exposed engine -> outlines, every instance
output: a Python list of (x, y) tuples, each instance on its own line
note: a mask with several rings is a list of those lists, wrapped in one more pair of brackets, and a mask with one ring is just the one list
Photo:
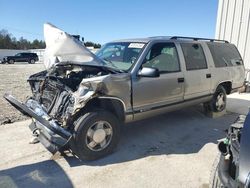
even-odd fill
[(75, 101), (72, 94), (78, 90), (79, 86), (83, 79), (101, 76), (113, 73), (115, 72), (103, 67), (82, 65), (70, 63), (61, 63), (55, 67), (50, 69), (47, 71), (43, 71), (36, 74), (30, 76), (28, 80), (31, 86), (32, 91), (33, 95), (33, 98), (41, 104), (49, 115), (53, 118), (58, 120), (60, 124), (65, 125), (69, 119), (73, 111), (73, 106)]

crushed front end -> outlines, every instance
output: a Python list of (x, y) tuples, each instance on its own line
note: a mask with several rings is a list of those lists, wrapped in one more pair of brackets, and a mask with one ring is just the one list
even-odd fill
[(65, 63), (61, 63), (47, 71), (43, 71), (30, 76), (28, 80), (30, 84), (33, 95), (25, 103), (21, 103), (12, 96), (7, 93), (4, 97), (8, 102), (24, 114), (32, 118), (32, 124), (29, 126), (32, 132), (36, 135), (38, 140), (51, 152), (54, 153), (58, 151), (66, 149), (73, 145), (72, 132), (74, 123), (78, 117), (84, 113), (84, 108), (83, 108), (88, 101), (96, 96), (101, 96), (104, 94), (105, 90), (102, 80), (108, 77), (115, 72), (104, 67), (101, 67), (89, 65), (84, 65), (67, 62)]
[[(28, 80), (32, 91), (32, 96), (24, 103), (18, 101), (12, 96), (7, 93), (4, 97), (8, 102), (24, 114), (32, 118), (32, 122), (30, 128), (39, 141), (52, 153), (69, 149), (81, 159), (93, 160), (105, 156), (113, 151), (118, 142), (120, 130), (120, 123), (125, 122), (126, 110), (132, 111), (131, 93), (131, 78), (129, 72), (121, 70), (111, 62), (103, 60), (91, 52), (79, 41), (65, 32), (50, 24), (44, 24), (44, 32), (46, 47), (44, 54), (44, 63), (46, 70), (30, 76)], [(132, 113), (128, 116), (132, 119)]]

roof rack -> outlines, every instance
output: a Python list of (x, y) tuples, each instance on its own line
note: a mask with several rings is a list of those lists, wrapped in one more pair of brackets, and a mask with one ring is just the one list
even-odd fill
[(179, 39), (190, 39), (196, 41), (202, 40), (206, 40), (212, 42), (221, 42), (230, 43), (226, 40), (213, 39), (205, 38), (190, 37), (175, 36), (174, 36), (169, 39), (172, 39), (176, 40)]

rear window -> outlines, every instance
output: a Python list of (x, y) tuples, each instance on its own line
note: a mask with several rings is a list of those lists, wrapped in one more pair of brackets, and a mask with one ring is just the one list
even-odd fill
[(215, 66), (216, 67), (220, 67), (233, 66), (242, 65), (243, 63), (242, 59), (237, 49), (233, 44), (225, 43), (218, 43), (210, 42), (206, 44), (208, 45), (208, 46), (212, 55)]
[(189, 70), (206, 69), (207, 67), (207, 65), (203, 50), (200, 44), (192, 43), (181, 43), (181, 46), (184, 54), (186, 66), (186, 69)]

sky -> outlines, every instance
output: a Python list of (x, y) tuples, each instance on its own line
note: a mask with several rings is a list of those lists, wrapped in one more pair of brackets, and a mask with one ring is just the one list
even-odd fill
[(0, 30), (5, 29), (19, 40), (21, 36), (29, 40), (39, 39), (43, 41), (43, 24), (48, 22), (71, 34), (75, 34), (80, 35), (85, 38), (85, 41), (91, 41), (103, 44), (110, 41), (118, 39), (157, 36), (171, 36), (175, 35), (182, 36), (189, 36), (214, 38), (217, 14), (218, 0), (125, 0), (121, 1), (117, 0), (64, 0), (0, 0)]

